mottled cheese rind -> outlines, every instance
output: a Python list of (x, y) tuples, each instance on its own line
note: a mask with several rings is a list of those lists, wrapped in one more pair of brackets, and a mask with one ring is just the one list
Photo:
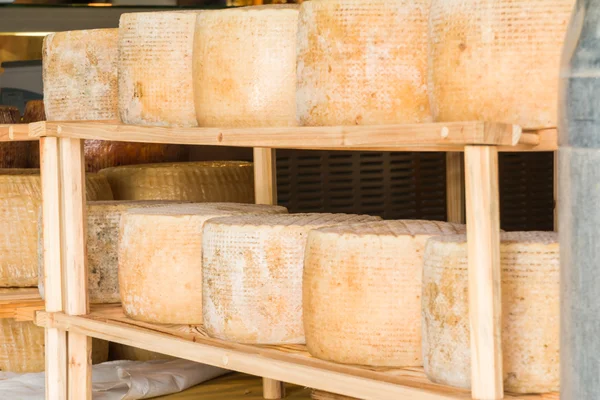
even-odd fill
[(116, 167), (101, 170), (100, 174), (106, 176), (111, 186), (116, 200), (181, 200), (197, 202), (213, 202), (217, 201), (226, 202), (253, 203), (254, 199), (253, 165), (247, 162), (223, 161), (216, 162), (202, 162), (146, 164)]
[(156, 208), (136, 209), (129, 210), (123, 217), (120, 233), (119, 256), (119, 280), (123, 310), (130, 318), (155, 323), (188, 324), (202, 324), (202, 314), (202, 230), (204, 223), (212, 218), (250, 213), (255, 214), (288, 213), (286, 208), (277, 206), (227, 203), (198, 203), (194, 204), (170, 205)]
[[(557, 234), (553, 232), (512, 232), (501, 234), (500, 252), (502, 273), (502, 339), (504, 387), (506, 391), (518, 393), (541, 393), (559, 390), (559, 306), (559, 247)], [(469, 388), (471, 383), (470, 331), (469, 326), (467, 244), (465, 235), (431, 238), (425, 248), (422, 301), (424, 369), (427, 375), (434, 382), (458, 387)]]
[(118, 29), (96, 29), (92, 30), (70, 31), (53, 33), (45, 37), (43, 45), (43, 75), (45, 112), (47, 120), (52, 121), (99, 120), (113, 120), (117, 118), (117, 69), (118, 49), (117, 45)]
[(242, 343), (265, 344), (305, 343), (302, 320), (302, 273), (307, 234), (313, 229), (340, 224), (347, 224), (378, 220), (380, 218), (362, 215), (332, 214), (290, 214), (286, 215), (252, 216), (240, 216), (212, 219), (205, 224), (203, 235), (203, 306), (204, 326), (209, 336)]
[(558, 87), (560, 58), (567, 27), (575, 0), (432, 0), (431, 10), (429, 46), (429, 88), (434, 118), (438, 121), (458, 121), (477, 120), (494, 121), (520, 125), (524, 128), (537, 128), (556, 127), (557, 121)]
[(118, 102), (120, 120), (127, 124), (192, 127), (197, 125), (194, 104), (192, 77), (192, 56), (196, 16), (201, 11), (171, 11), (165, 12), (127, 13), (121, 15), (119, 25)]
[(301, 125), (367, 125), (430, 122), (432, 118), (430, 110), (427, 88), (427, 36), (429, 0), (315, 0), (302, 3), (299, 16), (297, 51), (297, 114)]
[(252, 127), (271, 126), (296, 126), (296, 41), (298, 14), (298, 5), (266, 5), (205, 12), (198, 15), (195, 34), (193, 71), (196, 114), (199, 126)]
[(305, 256), (303, 280), (303, 317), (307, 349), (312, 356), (340, 363), (395, 367), (422, 366), (421, 334), (421, 290), (423, 251), (427, 240), (431, 236), (464, 233), (466, 226), (442, 222), (411, 220), (397, 220), (331, 227), (314, 230), (309, 233)]

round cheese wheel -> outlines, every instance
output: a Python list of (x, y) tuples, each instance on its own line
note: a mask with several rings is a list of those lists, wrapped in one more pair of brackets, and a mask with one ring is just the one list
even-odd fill
[(119, 114), (121, 121), (127, 124), (192, 127), (197, 125), (195, 113), (192, 80), (192, 56), (196, 16), (201, 11), (170, 11), (164, 12), (127, 13), (121, 15), (119, 25), (119, 61), (118, 66), (119, 80)]
[(256, 344), (305, 343), (302, 319), (302, 274), (307, 236), (312, 229), (328, 226), (378, 220), (380, 218), (362, 215), (332, 214), (291, 214), (285, 215), (251, 216), (237, 216), (212, 219), (205, 224), (203, 235), (203, 305), (204, 327), (210, 336), (231, 341)]
[(299, 20), (297, 50), (297, 113), (301, 125), (365, 125), (430, 122), (431, 118), (427, 89), (427, 35), (429, 0), (314, 0), (302, 3)]
[(194, 92), (197, 121), (200, 126), (256, 127), (265, 126), (296, 126), (296, 41), (298, 14), (298, 6), (291, 4), (247, 7), (205, 12), (198, 15), (195, 35), (193, 72), (194, 76)]
[[(24, 141), (22, 142), (0, 142), (0, 168), (27, 168), (31, 151), (31, 143)], [(21, 118), (19, 110), (15, 107), (9, 106), (0, 106), (0, 124), (15, 124), (19, 123)]]
[(395, 367), (421, 366), (421, 289), (423, 252), (427, 238), (437, 235), (463, 233), (466, 226), (442, 222), (411, 220), (399, 220), (330, 227), (314, 230), (309, 233), (305, 257), (303, 281), (303, 302), (304, 322), (307, 350), (315, 357), (342, 363)]
[[(33, 287), (38, 285), (38, 250), (38, 236), (41, 226), (41, 211), (42, 197), (39, 170), (33, 169), (0, 169), (0, 287)], [(106, 178), (95, 174), (91, 174), (86, 177), (87, 200), (111, 199), (112, 194)]]
[(431, 7), (429, 49), (430, 69), (429, 86), (434, 117), (439, 121), (483, 120), (518, 124), (525, 128), (557, 127), (558, 86), (560, 58), (567, 27), (575, 0), (433, 0)]
[[(559, 247), (557, 234), (553, 232), (512, 232), (501, 234), (500, 252), (502, 272), (502, 338), (504, 389), (509, 392), (522, 393), (541, 393), (559, 390), (559, 328), (560, 324), (559, 307)], [(434, 382), (458, 387), (469, 388), (471, 383), (471, 370), (468, 285), (467, 243), (464, 235), (431, 238), (425, 248), (422, 301), (423, 345), (424, 368), (427, 375)]]
[(135, 209), (128, 211), (123, 217), (119, 248), (119, 281), (124, 312), (132, 318), (155, 323), (190, 324), (202, 324), (202, 227), (211, 218), (249, 213), (256, 214), (288, 213), (284, 207), (248, 204), (222, 203), (200, 203), (193, 204), (171, 205), (157, 208)]
[(48, 121), (105, 120), (117, 119), (117, 67), (118, 49), (117, 45), (118, 29), (97, 29), (93, 30), (70, 31), (53, 33), (45, 37), (43, 47), (43, 76), (45, 113)]
[(200, 162), (149, 164), (124, 166), (105, 169), (100, 171), (109, 181), (116, 200), (181, 200), (199, 202), (216, 201), (250, 203), (254, 202), (253, 171), (252, 163), (244, 162), (224, 162)]

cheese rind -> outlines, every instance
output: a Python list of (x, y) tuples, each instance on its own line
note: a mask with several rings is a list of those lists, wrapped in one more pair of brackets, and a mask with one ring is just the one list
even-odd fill
[(297, 114), (301, 125), (367, 125), (430, 122), (431, 118), (427, 89), (427, 36), (429, 0), (314, 0), (302, 3), (299, 16), (297, 51)]
[(105, 169), (100, 171), (109, 181), (116, 200), (174, 200), (200, 202), (220, 201), (229, 202), (252, 203), (254, 199), (253, 172), (252, 163), (230, 161), (221, 162), (199, 162), (177, 163), (147, 164), (124, 166)]
[(198, 15), (195, 34), (193, 71), (196, 114), (199, 126), (254, 127), (267, 126), (296, 126), (296, 40), (298, 13), (298, 5), (266, 5), (205, 12)]
[(305, 343), (302, 319), (302, 273), (306, 240), (310, 230), (327, 226), (378, 220), (378, 217), (341, 214), (291, 214), (286, 215), (252, 216), (240, 216), (212, 219), (205, 224), (203, 235), (203, 305), (204, 327), (209, 335), (216, 338), (244, 343), (265, 344)]
[[(518, 393), (541, 393), (559, 390), (559, 275), (559, 247), (557, 234), (553, 232), (512, 232), (501, 234), (500, 252), (502, 272), (502, 338), (504, 387), (506, 391)], [(471, 370), (468, 287), (467, 243), (465, 235), (431, 238), (425, 248), (422, 301), (424, 369), (428, 377), (436, 383), (467, 388), (471, 385)]]
[(192, 59), (194, 32), (198, 11), (170, 11), (164, 12), (127, 13), (121, 15), (119, 25), (119, 48), (118, 79), (119, 95), (118, 107), (121, 121), (127, 124), (192, 127), (197, 125), (194, 104), (192, 77)]
[[(28, 142), (0, 142), (0, 168), (27, 168), (31, 150), (31, 144)], [(20, 122), (20, 113), (18, 108), (10, 106), (0, 106), (0, 124), (16, 124)]]
[(120, 232), (119, 255), (119, 280), (123, 310), (131, 318), (154, 323), (189, 324), (202, 324), (202, 227), (211, 218), (251, 213), (257, 214), (288, 213), (284, 207), (263, 205), (227, 203), (199, 203), (194, 204), (169, 205), (162, 207), (130, 210), (123, 216)]
[(429, 86), (434, 117), (438, 121), (462, 121), (475, 120), (494, 121), (520, 125), (524, 128), (539, 128), (556, 127), (557, 116), (559, 69), (562, 46), (575, 0), (433, 0), (431, 7), (429, 47), (429, 61), (430, 65)]

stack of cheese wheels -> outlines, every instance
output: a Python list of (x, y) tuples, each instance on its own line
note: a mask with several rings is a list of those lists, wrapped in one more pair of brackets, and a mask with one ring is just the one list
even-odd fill
[[(32, 287), (38, 285), (38, 232), (40, 227), (42, 193), (39, 170), (33, 169), (0, 169), (0, 287)], [(112, 199), (112, 194), (107, 181), (104, 177), (94, 174), (88, 174), (86, 178), (87, 200), (97, 200)]]
[[(502, 272), (502, 330), (504, 385), (506, 391), (518, 393), (539, 393), (559, 390), (559, 249), (557, 234), (553, 232), (512, 232), (501, 234), (500, 252)], [(430, 238), (425, 249), (422, 302), (424, 367), (427, 375), (434, 382), (466, 388), (470, 387), (471, 373), (470, 332), (469, 328), (467, 244), (465, 235)]]
[(298, 5), (271, 5), (205, 12), (198, 15), (194, 43), (194, 91), (197, 121), (200, 126), (220, 126), (243, 127), (296, 125), (296, 41), (298, 14)]
[(299, 21), (297, 51), (297, 111), (300, 123), (304, 125), (359, 125), (430, 122), (431, 117), (426, 85), (427, 73), (427, 36), (429, 0), (314, 0), (302, 3)]
[(430, 32), (430, 71), (429, 84), (434, 117), (440, 121), (482, 120), (503, 122), (520, 125), (525, 128), (555, 127), (557, 122), (558, 89), (560, 56), (567, 27), (575, 0), (433, 0), (431, 7)]
[(181, 324), (202, 324), (202, 229), (205, 223), (212, 218), (242, 214), (261, 214), (260, 218), (266, 218), (268, 214), (288, 213), (286, 208), (277, 206), (225, 203), (200, 203), (194, 204), (171, 205), (162, 207), (131, 210), (124, 215), (121, 230), (119, 250), (119, 281), (123, 308), (126, 314), (132, 318), (150, 322)]
[(168, 12), (129, 13), (121, 15), (119, 26), (119, 99), (118, 104), (120, 120), (128, 124), (193, 127), (197, 125), (195, 115), (192, 76), (192, 58), (195, 24), (199, 11), (174, 11)]
[(254, 199), (253, 168), (252, 163), (244, 162), (205, 162), (171, 163), (135, 165), (110, 168), (100, 171), (109, 181), (116, 200), (174, 200), (200, 202), (217, 201), (247, 203), (252, 203)]
[[(44, 329), (37, 326), (31, 321), (17, 321), (12, 318), (2, 318), (0, 321), (0, 371), (8, 371), (18, 373), (37, 372), (44, 371), (45, 367), (44, 340)], [(95, 339), (93, 339), (92, 352), (92, 359), (94, 363), (105, 362), (108, 358), (108, 342)], [(0, 295), (17, 295), (25, 289), (13, 288), (9, 289), (4, 288), (0, 290)]]
[(377, 217), (341, 214), (291, 214), (286, 215), (252, 216), (237, 216), (212, 219), (205, 224), (203, 236), (203, 306), (204, 326), (210, 336), (237, 342), (257, 344), (305, 343), (302, 319), (302, 275), (305, 249), (308, 233), (313, 229), (341, 224), (348, 224), (379, 220)]
[(303, 281), (303, 300), (304, 326), (308, 351), (315, 357), (342, 363), (395, 367), (422, 366), (421, 343), (421, 290), (423, 251), (428, 238), (437, 235), (464, 233), (466, 226), (442, 222), (411, 220), (399, 220), (330, 227), (314, 230), (309, 233), (306, 251)]
[[(4, 143), (0, 143), (0, 168), (25, 168), (28, 166), (31, 149), (30, 143), (26, 142), (6, 142)], [(0, 106), (0, 124), (16, 124), (20, 122), (20, 112), (16, 107), (6, 106)]]

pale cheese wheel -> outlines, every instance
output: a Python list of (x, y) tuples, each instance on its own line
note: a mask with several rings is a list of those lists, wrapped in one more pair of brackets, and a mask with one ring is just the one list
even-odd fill
[[(559, 390), (559, 328), (560, 324), (559, 307), (559, 247), (557, 234), (553, 232), (512, 232), (501, 234), (500, 252), (502, 273), (502, 359), (505, 391), (519, 393), (539, 393)], [(434, 382), (458, 387), (469, 388), (471, 383), (471, 363), (469, 318), (467, 244), (465, 235), (431, 238), (425, 248), (422, 303), (423, 343), (424, 368), (427, 375)]]
[(89, 30), (58, 32), (45, 37), (43, 47), (43, 68), (44, 102), (46, 118), (50, 121), (105, 120), (117, 119), (117, 89), (118, 29), (95, 29)]
[(297, 52), (297, 114), (301, 125), (365, 125), (430, 122), (431, 118), (427, 89), (427, 35), (429, 0), (314, 0), (302, 3), (299, 20)]
[(229, 202), (252, 203), (254, 198), (253, 168), (252, 163), (231, 161), (232, 162), (199, 162), (177, 163), (146, 164), (116, 167), (101, 170), (100, 174), (106, 176), (111, 186), (116, 200), (174, 200), (200, 202), (218, 201)]
[(330, 227), (309, 232), (305, 258), (303, 281), (303, 311), (307, 350), (315, 357), (341, 363), (394, 367), (422, 366), (421, 329), (421, 290), (423, 251), (427, 240), (431, 236), (464, 233), (466, 226), (444, 222), (412, 220), (396, 220)]
[(118, 80), (119, 92), (118, 108), (121, 121), (127, 124), (192, 127), (197, 125), (195, 113), (192, 78), (192, 56), (196, 16), (201, 11), (170, 11), (164, 12), (127, 13), (121, 15), (119, 25), (119, 61), (118, 66), (119, 76)]
[(378, 217), (342, 214), (291, 214), (286, 215), (252, 216), (238, 216), (212, 219), (205, 224), (203, 235), (203, 305), (204, 327), (210, 336), (231, 341), (256, 344), (300, 344), (305, 342), (302, 318), (302, 280), (304, 253), (308, 234), (312, 229), (341, 224), (348, 224), (379, 220)]
[(134, 319), (157, 323), (188, 324), (202, 324), (202, 227), (211, 218), (250, 213), (257, 214), (288, 213), (285, 207), (262, 205), (226, 203), (200, 203), (195, 204), (170, 205), (157, 208), (135, 209), (128, 211), (123, 217), (121, 229), (119, 249), (119, 280), (123, 309), (126, 314)]
[[(0, 168), (27, 168), (31, 150), (31, 143), (24, 141), (20, 142), (0, 142)], [(0, 106), (0, 124), (16, 124), (20, 122), (20, 113), (18, 108), (11, 106)], [(31, 142), (38, 144), (37, 140), (36, 142)]]
[[(0, 287), (33, 287), (38, 285), (38, 252), (42, 250), (38, 246), (38, 237), (41, 226), (41, 211), (42, 197), (39, 170), (35, 169), (0, 169)], [(87, 200), (112, 199), (112, 194), (106, 178), (95, 174), (88, 174), (86, 178)]]
[(251, 127), (272, 126), (296, 126), (296, 40), (299, 6), (290, 4), (247, 7), (206, 12), (198, 14), (194, 45), (194, 92), (197, 121), (199, 126)]
[(567, 27), (575, 0), (433, 0), (431, 7), (429, 49), (430, 70), (429, 83), (433, 114), (437, 121), (483, 120), (518, 124), (525, 128), (557, 127), (558, 86), (560, 58)]

